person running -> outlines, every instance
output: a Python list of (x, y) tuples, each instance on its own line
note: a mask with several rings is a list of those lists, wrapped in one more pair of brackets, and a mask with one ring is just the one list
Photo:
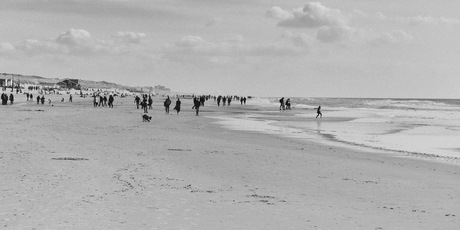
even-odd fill
[(322, 118), (321, 107), (320, 105), (317, 109), (316, 107), (317, 111), (317, 115), (316, 117), (317, 119), (319, 115), (321, 119)]
[(177, 115), (179, 115), (181, 108), (181, 102), (179, 98), (178, 98), (176, 102), (176, 104), (174, 108), (175, 111), (176, 109)]

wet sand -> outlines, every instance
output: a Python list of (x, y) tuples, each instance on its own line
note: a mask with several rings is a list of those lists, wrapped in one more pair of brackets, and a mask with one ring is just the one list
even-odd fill
[(241, 106), (235, 103), (230, 107), (217, 107), (209, 100), (196, 117), (190, 100), (182, 100), (182, 115), (164, 115), (163, 99), (155, 98), (151, 122), (142, 122), (140, 109), (136, 109), (132, 98), (115, 98), (114, 108), (92, 108), (92, 98), (85, 99), (74, 96), (74, 103), (55, 102), (53, 106), (37, 104), (18, 97), (14, 106), (0, 106), (2, 134), (0, 156), (0, 228), (5, 229), (456, 229), (460, 224), (460, 169), (458, 165), (416, 159), (376, 152), (360, 151), (259, 132), (237, 131), (223, 128), (214, 117), (230, 117), (240, 114), (270, 109), (251, 105)]

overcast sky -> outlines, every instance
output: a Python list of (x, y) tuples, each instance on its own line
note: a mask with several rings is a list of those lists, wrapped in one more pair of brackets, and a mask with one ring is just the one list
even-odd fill
[(0, 0), (0, 72), (36, 75), (52, 78), (73, 78), (93, 80), (103, 80), (133, 86), (164, 85), (176, 91), (195, 93), (252, 95), (256, 96), (351, 97), (460, 98), (460, 1), (444, 0), (331, 0), (314, 2), (291, 0), (287, 1), (259, 0)]

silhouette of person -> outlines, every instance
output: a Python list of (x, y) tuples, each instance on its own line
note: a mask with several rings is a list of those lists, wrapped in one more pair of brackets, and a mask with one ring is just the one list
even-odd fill
[(37, 100), (37, 104), (39, 104), (40, 100), (40, 96), (38, 95), (36, 99)]
[(136, 95), (134, 102), (135, 102), (137, 109), (139, 109), (140, 100), (139, 96)]
[(222, 97), (220, 94), (217, 98), (217, 105), (220, 106), (220, 103), (222, 99)]
[(13, 94), (11, 93), (9, 98), (11, 106), (13, 104), (14, 98)]
[(283, 97), (279, 100), (280, 104), (279, 110), (285, 110), (284, 97)]
[(201, 104), (201, 103), (195, 96), (194, 101), (194, 106), (191, 108), (194, 108), (196, 111), (196, 116), (199, 116), (199, 108)]
[(179, 98), (178, 98), (175, 105), (174, 110), (178, 111), (177, 112), (177, 115), (179, 115), (181, 108), (181, 102)]
[(169, 109), (171, 102), (170, 98), (169, 97), (168, 95), (164, 103), (165, 109), (165, 113), (168, 114), (169, 114)]
[(322, 118), (321, 107), (320, 105), (317, 109), (317, 114), (316, 118), (318, 118), (319, 115), (321, 119)]
[(109, 107), (109, 108), (113, 108), (113, 103), (114, 99), (113, 95), (109, 95), (108, 103)]
[(286, 103), (286, 110), (291, 110), (291, 105), (290, 98), (287, 99), (285, 105)]
[(154, 109), (152, 108), (153, 100), (149, 94), (148, 99), (148, 103), (149, 109)]

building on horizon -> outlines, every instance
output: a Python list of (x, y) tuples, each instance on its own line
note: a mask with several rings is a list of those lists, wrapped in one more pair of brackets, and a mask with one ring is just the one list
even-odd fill
[(65, 79), (55, 84), (59, 86), (59, 88), (76, 89), (78, 90), (82, 88), (81, 87), (78, 79)]

